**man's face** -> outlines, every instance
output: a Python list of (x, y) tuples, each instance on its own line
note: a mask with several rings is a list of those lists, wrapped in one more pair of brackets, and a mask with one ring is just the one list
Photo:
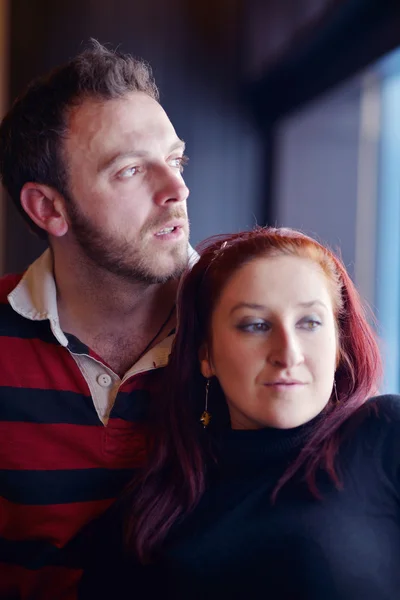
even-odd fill
[(100, 102), (89, 99), (70, 111), (68, 136), (64, 145), (64, 159), (67, 163), (69, 196), (67, 204), (70, 224), (68, 232), (87, 257), (98, 266), (122, 277), (149, 283), (158, 283), (179, 275), (187, 263), (189, 228), (186, 203), (188, 191), (182, 177), (184, 144), (178, 137), (164, 110), (155, 100), (140, 92), (131, 92), (122, 98)]

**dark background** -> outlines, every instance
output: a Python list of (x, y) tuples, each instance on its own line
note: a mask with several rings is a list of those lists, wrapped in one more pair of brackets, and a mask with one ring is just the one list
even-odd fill
[[(400, 44), (400, 1), (380, 0), (177, 0), (111, 0), (12, 0), (10, 4), (9, 43), (9, 103), (31, 79), (69, 58), (82, 49), (90, 37), (146, 59), (152, 65), (161, 93), (161, 101), (178, 133), (186, 141), (190, 161), (184, 176), (190, 189), (189, 210), (194, 245), (209, 234), (246, 229), (256, 224), (273, 223), (275, 212), (273, 195), (275, 130), (281, 119), (333, 87)], [(5, 210), (5, 268), (6, 272), (24, 269), (45, 247), (25, 226), (8, 201)]]

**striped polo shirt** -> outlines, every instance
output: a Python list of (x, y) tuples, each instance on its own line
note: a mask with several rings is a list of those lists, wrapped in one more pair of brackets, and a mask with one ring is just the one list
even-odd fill
[(59, 323), (51, 253), (48, 249), (22, 276), (4, 276), (0, 283), (0, 600), (74, 600), (81, 572), (80, 553), (74, 542), (68, 544), (86, 524), (107, 509), (141, 463), (145, 454), (146, 426), (146, 411), (151, 395), (156, 395), (161, 373), (160, 368), (166, 365), (172, 341), (172, 334), (144, 355), (121, 379), (94, 353), (75, 337), (62, 331)]

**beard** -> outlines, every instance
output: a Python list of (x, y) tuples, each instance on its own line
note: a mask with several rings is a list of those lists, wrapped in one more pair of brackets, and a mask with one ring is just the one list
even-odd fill
[(165, 283), (170, 280), (180, 277), (188, 264), (188, 240), (186, 239), (177, 244), (166, 253), (167, 259), (165, 262), (155, 248), (146, 247), (146, 233), (162, 228), (166, 221), (174, 218), (187, 219), (186, 211), (181, 208), (176, 208), (162, 218), (154, 219), (138, 232), (137, 239), (133, 241), (121, 236), (106, 232), (95, 224), (78, 208), (77, 203), (69, 196), (66, 202), (72, 235), (87, 259), (104, 271), (135, 283), (140, 283), (148, 285)]

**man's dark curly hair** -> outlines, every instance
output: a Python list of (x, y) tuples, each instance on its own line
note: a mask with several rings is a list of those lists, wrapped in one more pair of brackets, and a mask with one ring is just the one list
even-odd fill
[(68, 198), (68, 170), (63, 154), (63, 140), (68, 130), (68, 114), (71, 108), (78, 105), (86, 99), (107, 100), (119, 98), (130, 92), (143, 92), (158, 101), (159, 95), (149, 66), (143, 61), (134, 58), (130, 55), (107, 49), (97, 41), (92, 39), (89, 47), (65, 64), (58, 67), (45, 76), (33, 81), (22, 95), (18, 97), (0, 125), (0, 177), (4, 186), (18, 209), (34, 231), (41, 237), (46, 238), (46, 232), (34, 224), (22, 208), (20, 200), (21, 189), (26, 182), (42, 183), (51, 186)]

